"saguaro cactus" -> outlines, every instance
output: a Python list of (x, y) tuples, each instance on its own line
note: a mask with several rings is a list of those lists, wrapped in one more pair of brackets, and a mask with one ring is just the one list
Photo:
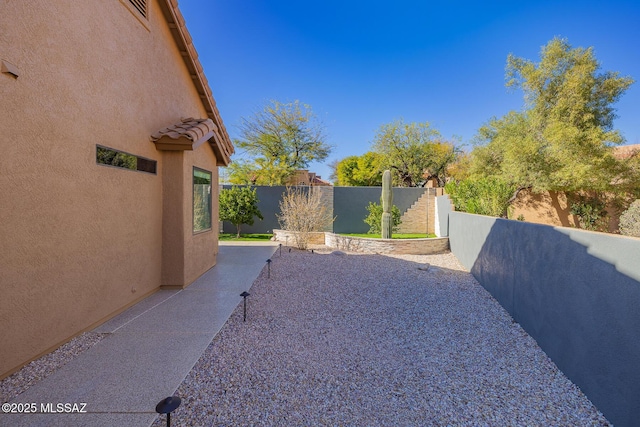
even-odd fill
[(389, 240), (392, 236), (392, 231), (393, 223), (391, 214), (393, 197), (391, 185), (391, 174), (389, 170), (384, 170), (382, 178), (382, 190), (381, 201), (383, 209), (381, 224), (381, 237)]

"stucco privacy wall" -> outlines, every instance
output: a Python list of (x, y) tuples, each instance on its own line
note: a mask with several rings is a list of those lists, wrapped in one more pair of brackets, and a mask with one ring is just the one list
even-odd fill
[(449, 235), (449, 214), (455, 210), (453, 205), (448, 195), (444, 194), (435, 198), (435, 232), (436, 236), (441, 237), (445, 237)]
[[(336, 219), (333, 226), (333, 232), (338, 233), (367, 233), (370, 227), (363, 221), (368, 215), (367, 207), (369, 202), (380, 203), (381, 191), (381, 187), (334, 187), (334, 216)], [(403, 213), (427, 190), (424, 188), (393, 188), (393, 204)]]
[[(275, 230), (280, 228), (277, 216), (280, 212), (279, 204), (287, 190), (285, 186), (251, 186), (256, 190), (256, 194), (258, 199), (258, 207), (265, 219), (261, 220), (256, 217), (253, 225), (249, 225), (245, 224), (241, 225), (241, 233), (271, 233)], [(236, 233), (236, 227), (228, 221), (223, 221), (223, 233)], [(309, 187), (301, 186), (294, 186), (293, 188), (303, 191), (308, 191)], [(223, 185), (222, 189), (229, 189), (233, 185)]]
[[(187, 283), (215, 263), (216, 231), (194, 236), (191, 229), (191, 167), (195, 165), (212, 172), (216, 183), (216, 157), (206, 143), (194, 152), (170, 154), (182, 168), (166, 172), (164, 162), (167, 152), (159, 152), (149, 138), (155, 131), (180, 121), (184, 117), (208, 117), (157, 1), (148, 1), (148, 19), (144, 26), (123, 1), (80, 2), (35, 0), (4, 2), (0, 16), (0, 58), (14, 64), (20, 72), (18, 79), (0, 73), (0, 97), (4, 106), (0, 119), (3, 152), (0, 158), (0, 305), (0, 377), (25, 362), (108, 317), (161, 286), (163, 259), (177, 265), (179, 282)], [(96, 143), (157, 161), (157, 175), (96, 165)], [(162, 213), (169, 200), (163, 197), (163, 183), (181, 178), (183, 186), (175, 202), (179, 209)], [(174, 236), (163, 242), (163, 227), (174, 221)], [(162, 254), (167, 247), (180, 248), (179, 253)]]
[[(333, 190), (333, 214), (335, 218), (332, 231), (336, 233), (367, 233), (370, 227), (363, 221), (368, 215), (367, 207), (369, 202), (380, 203), (381, 187), (316, 187), (321, 191)], [(287, 192), (285, 186), (255, 186), (257, 196), (259, 200), (258, 206), (264, 216), (264, 220), (255, 219), (253, 226), (241, 225), (241, 233), (270, 233), (280, 228), (277, 217), (280, 212), (279, 204), (283, 194)], [(406, 211), (428, 189), (422, 188), (393, 188), (393, 202), (399, 209), (401, 213)], [(222, 230), (226, 233), (235, 233), (236, 229), (231, 223), (224, 221)], [(296, 187), (307, 191), (310, 187)], [(231, 185), (224, 185), (223, 188), (231, 188)]]
[(616, 426), (636, 426), (640, 416), (640, 310), (640, 239), (573, 229), (534, 224), (455, 212), (449, 213), (449, 234), (451, 250), (462, 263), (536, 341), (558, 366)]

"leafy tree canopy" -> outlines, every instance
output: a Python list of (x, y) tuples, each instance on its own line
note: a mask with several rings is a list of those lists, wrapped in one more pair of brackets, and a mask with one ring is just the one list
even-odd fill
[(382, 186), (382, 170), (380, 166), (382, 159), (379, 154), (372, 152), (368, 152), (360, 156), (349, 156), (335, 163), (334, 168), (334, 175), (336, 184), (340, 186)]
[(260, 219), (264, 219), (257, 205), (258, 201), (255, 188), (233, 186), (233, 188), (221, 190), (219, 197), (219, 212), (220, 220), (231, 222), (237, 228), (237, 237), (240, 238), (240, 226), (243, 224), (253, 225), (255, 216)]
[(279, 161), (275, 159), (261, 157), (251, 160), (239, 160), (235, 161), (229, 165), (229, 183), (237, 185), (264, 185), (268, 186), (283, 185), (288, 177), (293, 174), (295, 168), (286, 165), (285, 161)]
[(445, 186), (447, 166), (455, 160), (458, 151), (453, 143), (444, 140), (439, 132), (430, 126), (429, 122), (419, 123), (406, 123), (402, 120), (397, 120), (391, 123), (382, 125), (375, 137), (372, 148), (381, 158), (381, 170), (388, 169), (392, 171), (396, 185), (411, 187), (417, 187), (424, 186), (427, 181), (435, 178), (440, 186)]
[(298, 101), (283, 103), (276, 101), (271, 101), (249, 118), (243, 118), (239, 127), (240, 138), (234, 141), (235, 145), (246, 153), (252, 159), (243, 161), (230, 169), (230, 181), (236, 183), (247, 183), (273, 185), (281, 185), (297, 169), (304, 169), (313, 161), (324, 161), (331, 152), (331, 146), (325, 142), (324, 128), (312, 111), (311, 107)]
[(623, 136), (612, 127), (615, 116), (612, 106), (634, 81), (628, 77), (622, 77), (612, 72), (599, 72), (600, 66), (593, 53), (593, 49), (572, 48), (565, 39), (554, 38), (542, 49), (539, 63), (509, 55), (506, 69), (507, 87), (523, 89), (526, 108), (521, 112), (511, 112), (501, 118), (492, 119), (480, 129), (477, 138), (478, 144), (472, 153), (471, 175), (477, 176), (496, 176), (520, 189), (574, 191), (585, 189), (604, 191), (623, 181), (630, 170), (626, 163), (614, 159), (612, 146), (624, 143)]

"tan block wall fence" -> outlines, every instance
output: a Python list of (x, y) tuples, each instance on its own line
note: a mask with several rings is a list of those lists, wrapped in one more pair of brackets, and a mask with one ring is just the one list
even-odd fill
[(402, 222), (399, 227), (398, 233), (412, 233), (431, 234), (435, 233), (435, 197), (443, 195), (444, 188), (426, 188), (424, 193), (401, 217)]
[[(37, 0), (4, 2), (0, 16), (0, 58), (14, 64), (20, 72), (18, 79), (0, 74), (2, 154), (0, 158), (0, 314), (0, 378), (26, 362), (108, 318), (165, 284), (182, 286), (189, 283), (213, 265), (217, 251), (217, 232), (193, 235), (191, 226), (192, 204), (191, 185), (193, 165), (213, 172), (213, 192), (218, 188), (216, 160), (211, 147), (204, 143), (196, 152), (159, 153), (148, 137), (158, 130), (178, 122), (183, 117), (207, 117), (201, 102), (157, 2), (149, 0), (149, 17), (144, 26), (123, 2), (115, 1), (78, 2)], [(96, 143), (157, 161), (157, 175), (96, 165)], [(180, 182), (171, 199), (163, 198), (163, 187), (167, 190), (171, 182)], [(217, 217), (217, 205), (214, 201), (214, 222)]]

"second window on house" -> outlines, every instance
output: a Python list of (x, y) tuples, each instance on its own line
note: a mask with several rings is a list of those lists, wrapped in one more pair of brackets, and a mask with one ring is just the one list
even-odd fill
[(194, 233), (203, 231), (210, 230), (212, 225), (212, 201), (211, 197), (212, 185), (212, 174), (211, 172), (194, 167), (193, 172), (193, 229)]

